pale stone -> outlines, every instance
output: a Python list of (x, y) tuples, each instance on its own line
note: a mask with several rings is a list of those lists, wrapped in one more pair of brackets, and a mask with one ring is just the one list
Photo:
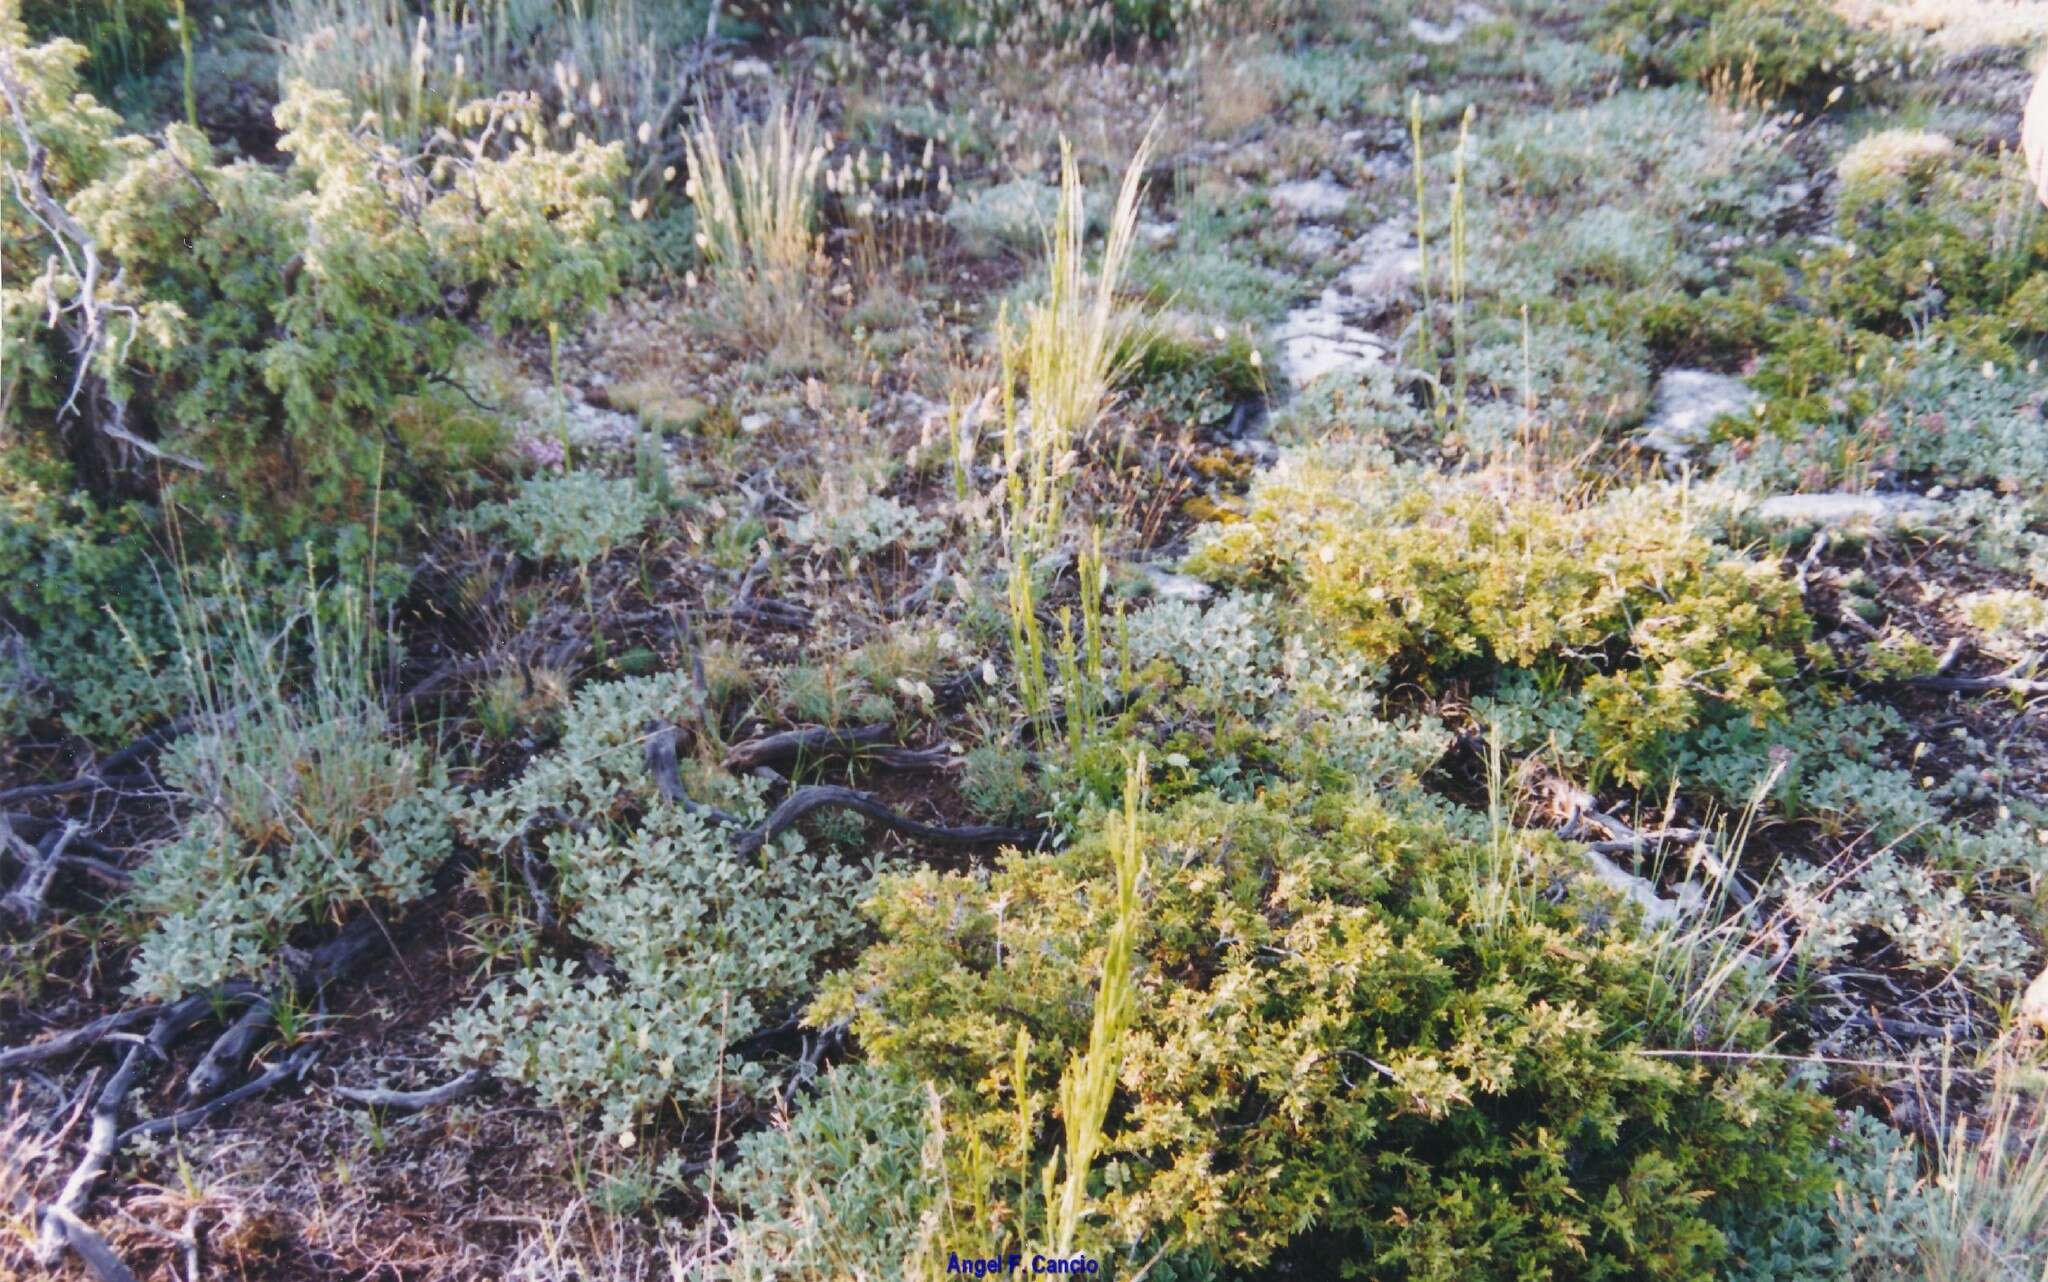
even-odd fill
[(1708, 441), (1712, 424), (1725, 415), (1747, 413), (1759, 398), (1740, 378), (1696, 369), (1670, 369), (1661, 376), (1656, 387), (1651, 414), (1637, 438), (1640, 444), (1675, 461), (1686, 459), (1694, 449)]
[(1268, 191), (1269, 202), (1275, 207), (1305, 219), (1316, 220), (1330, 220), (1342, 216), (1351, 204), (1351, 195), (1348, 189), (1327, 177), (1280, 183)]
[(1830, 527), (1854, 524), (1893, 526), (1924, 523), (1939, 511), (1939, 505), (1918, 495), (1828, 492), (1824, 493), (1778, 495), (1761, 501), (1754, 509), (1755, 516), (1766, 522)]

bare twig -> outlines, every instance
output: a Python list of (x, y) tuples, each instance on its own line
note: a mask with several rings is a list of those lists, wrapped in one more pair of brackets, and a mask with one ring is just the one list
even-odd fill
[(1902, 684), (1918, 689), (1960, 693), (2012, 693), (2031, 697), (2048, 695), (2048, 680), (2022, 678), (2010, 676), (1965, 677), (1923, 676), (1903, 679)]

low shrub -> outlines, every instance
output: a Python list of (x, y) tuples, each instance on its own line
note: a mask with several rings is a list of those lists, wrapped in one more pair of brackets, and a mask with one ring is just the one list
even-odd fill
[(1878, 57), (1880, 45), (1828, 6), (1777, 0), (1616, 0), (1604, 13), (1609, 45), (1627, 58), (1631, 72), (1703, 84), (1751, 85), (1759, 96), (1779, 103), (1814, 100), (1855, 78), (1855, 63)]
[[(499, 328), (568, 318), (612, 289), (619, 267), (611, 197), (624, 162), (616, 146), (554, 146), (534, 100), (504, 96), (455, 110), (445, 136), (409, 152), (362, 128), (342, 96), (294, 84), (276, 110), (288, 170), (220, 158), (202, 133), (174, 124), (156, 139), (121, 132), (119, 119), (80, 89), (81, 48), (63, 39), (31, 48), (18, 21), (0, 18), (0, 56), (23, 117), (0, 132), (0, 161), (26, 173), (33, 139), (50, 202), (62, 218), (9, 201), (4, 212), (5, 423), (61, 443), (93, 487), (138, 486), (151, 468), (173, 477), (172, 496), (271, 538), (360, 517), (380, 498), (388, 505), (383, 529), (403, 528), (402, 495), (412, 473), (402, 436), (382, 429), (400, 407), (452, 371), (478, 322)], [(97, 254), (97, 275), (86, 279), (87, 246)]]
[[(1504, 832), (1476, 845), (1425, 821), (1398, 818), (1369, 797), (1280, 787), (1240, 803), (1198, 795), (1146, 820), (1133, 1010), (1082, 1241), (1105, 1253), (1141, 1242), (1213, 1251), (1232, 1266), (1257, 1268), (1312, 1228), (1325, 1256), (1375, 1278), (1705, 1276), (1729, 1255), (1728, 1228), (1817, 1193), (1816, 1147), (1832, 1121), (1824, 1102), (1768, 1066), (1641, 1054), (1671, 1013), (1650, 977), (1650, 942), (1631, 931), (1595, 927), (1621, 909), (1579, 876), (1575, 859), (1548, 839)], [(1062, 854), (1010, 854), (991, 875), (921, 872), (885, 877), (868, 907), (881, 936), (851, 971), (829, 979), (810, 1019), (847, 1019), (876, 1064), (932, 1081), (943, 1094), (948, 1166), (964, 1224), (1028, 1222), (1037, 1174), (1057, 1129), (1033, 1122), (1073, 1048), (1088, 1042), (1093, 982), (1116, 912), (1112, 826), (1096, 822)]]
[(718, 1195), (740, 1209), (727, 1225), (728, 1257), (713, 1269), (712, 1277), (733, 1282), (826, 1282), (878, 1276), (922, 1254), (926, 1213), (941, 1196), (943, 1170), (931, 1125), (929, 1096), (921, 1084), (863, 1063), (828, 1071), (790, 1120), (740, 1138), (736, 1163), (717, 1178)]
[(1353, 467), (1311, 453), (1292, 457), (1257, 483), (1246, 520), (1202, 530), (1189, 567), (1217, 580), (1290, 589), (1368, 660), (1443, 680), (1469, 662), (1531, 672), (1547, 689), (1575, 691), (1585, 702), (1584, 734), (1599, 770), (1637, 783), (1667, 770), (1685, 734), (1730, 717), (1765, 722), (1785, 709), (1781, 687), (1808, 658), (1810, 625), (1795, 587), (1776, 569), (1714, 544), (1661, 492), (1624, 490), (1587, 503), (1492, 493), (1476, 482), (1430, 484), (1400, 471)]

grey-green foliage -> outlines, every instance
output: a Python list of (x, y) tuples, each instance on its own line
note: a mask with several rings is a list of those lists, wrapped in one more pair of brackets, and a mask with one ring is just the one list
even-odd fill
[(1687, 86), (1618, 93), (1590, 105), (1510, 119), (1479, 148), (1473, 167), (1482, 193), (1474, 197), (1475, 210), (1485, 211), (1496, 196), (1515, 195), (1540, 199), (1552, 213), (1567, 217), (1599, 207), (1638, 208), (1670, 220), (1736, 225), (1766, 223), (1800, 202), (1805, 193), (1792, 185), (1797, 172), (1776, 131), (1717, 110), (1705, 94)]
[[(762, 1027), (771, 1012), (804, 999), (822, 958), (848, 941), (873, 868), (820, 857), (792, 832), (745, 856), (734, 851), (731, 832), (661, 796), (646, 765), (645, 745), (651, 729), (695, 723), (699, 703), (687, 673), (666, 673), (594, 686), (577, 694), (561, 745), (540, 757), (508, 788), (478, 800), (461, 818), (472, 837), (494, 848), (525, 841), (543, 850), (555, 873), (557, 896), (567, 928), (591, 950), (581, 962), (546, 957), (494, 985), (478, 1005), (449, 1019), (447, 1052), (458, 1061), (489, 1063), (500, 1076), (531, 1086), (553, 1107), (601, 1114), (606, 1131), (623, 1135), (671, 1104), (685, 1108), (708, 1100), (722, 1072), (727, 1090), (758, 1091), (771, 1079), (765, 1068), (721, 1054)], [(718, 776), (705, 782), (709, 800), (751, 823), (762, 817), (761, 786)]]
[(343, 716), (299, 728), (282, 754), (254, 734), (216, 731), (190, 735), (165, 756), (165, 781), (184, 795), (191, 811), (176, 838), (153, 851), (136, 875), (129, 903), (151, 922), (137, 953), (133, 992), (167, 999), (235, 977), (259, 974), (294, 929), (337, 908), (375, 902), (404, 904), (424, 893), (430, 875), (453, 852), (446, 817), (456, 802), (443, 772), (424, 750), (384, 739), (381, 711), (375, 720)]
[(1726, 444), (1714, 454), (1725, 479), (1759, 490), (1795, 485), (1805, 471), (1846, 452), (1872, 458), (1878, 467), (1897, 473), (1925, 474), (1950, 487), (1992, 487), (2000, 492), (1997, 502), (2037, 524), (2048, 516), (2040, 498), (2048, 489), (2048, 419), (2044, 419), (2039, 400), (2040, 382), (2021, 371), (1992, 369), (1993, 377), (1986, 377), (1981, 362), (1970, 360), (1947, 343), (1932, 341), (1913, 349), (1911, 360), (1875, 415), (1845, 416), (1793, 437), (1763, 436), (1738, 448)]
[(300, 928), (376, 905), (401, 905), (419, 896), (452, 849), (447, 817), (456, 803), (442, 769), (426, 748), (394, 741), (372, 682), (366, 609), (358, 597), (311, 593), (283, 627), (271, 632), (230, 569), (224, 599), (180, 601), (178, 673), (196, 724), (166, 751), (158, 768), (179, 812), (179, 830), (138, 867), (126, 902), (146, 926), (135, 961), (134, 992), (166, 998), (265, 970), (275, 950)]
[(1026, 255), (1040, 248), (1046, 230), (1050, 225), (1058, 200), (1058, 190), (1031, 178), (1021, 178), (966, 193), (948, 208), (943, 218), (972, 252), (985, 255), (1003, 250)]
[(1264, 615), (1271, 601), (1230, 593), (1205, 608), (1183, 600), (1164, 600), (1129, 617), (1128, 638), (1133, 668), (1164, 660), (1179, 668), (1187, 697), (1211, 710), (1250, 711), (1276, 696), (1281, 689), (1276, 638)]
[(1911, 1142), (1858, 1108), (1842, 1115), (1840, 1129), (1830, 1142), (1831, 1186), (1804, 1206), (1789, 1208), (1759, 1223), (1746, 1224), (1732, 1234), (1733, 1260), (1725, 1275), (1729, 1282), (1841, 1282), (1845, 1279), (1904, 1277), (1913, 1275), (1920, 1260), (1921, 1236), (1930, 1222), (1929, 1201)]
[(1802, 957), (1822, 963), (1844, 959), (1861, 931), (1880, 931), (1897, 946), (1900, 963), (1939, 974), (1953, 973), (1961, 983), (1990, 992), (2022, 981), (2034, 972), (2034, 948), (2022, 927), (2009, 915), (1977, 908), (1958, 886), (1918, 863), (1910, 863), (1885, 849), (1848, 879), (1839, 868), (1794, 861), (1782, 866), (1771, 887), (1784, 906), (1784, 914), (1801, 929), (1797, 947)]
[(912, 550), (930, 547), (944, 530), (943, 523), (921, 515), (916, 508), (886, 496), (870, 496), (861, 502), (838, 512), (811, 512), (798, 519), (790, 529), (791, 540), (816, 547), (831, 548), (866, 556), (896, 547)]
[(639, 534), (658, 511), (658, 503), (631, 478), (613, 478), (583, 469), (560, 474), (546, 474), (523, 480), (514, 496), (505, 502), (480, 505), (475, 514), (480, 523), (504, 530), (522, 551), (537, 558), (564, 560), (579, 566), (587, 565)]
[(718, 1178), (718, 1193), (739, 1210), (728, 1222), (727, 1257), (712, 1274), (723, 1282), (821, 1282), (896, 1276), (901, 1262), (918, 1251), (921, 1222), (942, 1191), (943, 1167), (930, 1123), (930, 1101), (920, 1084), (882, 1068), (853, 1064), (830, 1070), (789, 1122), (741, 1138), (737, 1163)]

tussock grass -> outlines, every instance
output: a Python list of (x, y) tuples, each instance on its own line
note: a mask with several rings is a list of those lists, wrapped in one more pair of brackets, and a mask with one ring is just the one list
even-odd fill
[(760, 122), (738, 122), (731, 113), (700, 109), (696, 125), (684, 136), (690, 176), (685, 190), (698, 211), (698, 248), (713, 266), (741, 288), (759, 318), (785, 317), (800, 307), (817, 258), (817, 192), (828, 145), (813, 103), (779, 97)]

